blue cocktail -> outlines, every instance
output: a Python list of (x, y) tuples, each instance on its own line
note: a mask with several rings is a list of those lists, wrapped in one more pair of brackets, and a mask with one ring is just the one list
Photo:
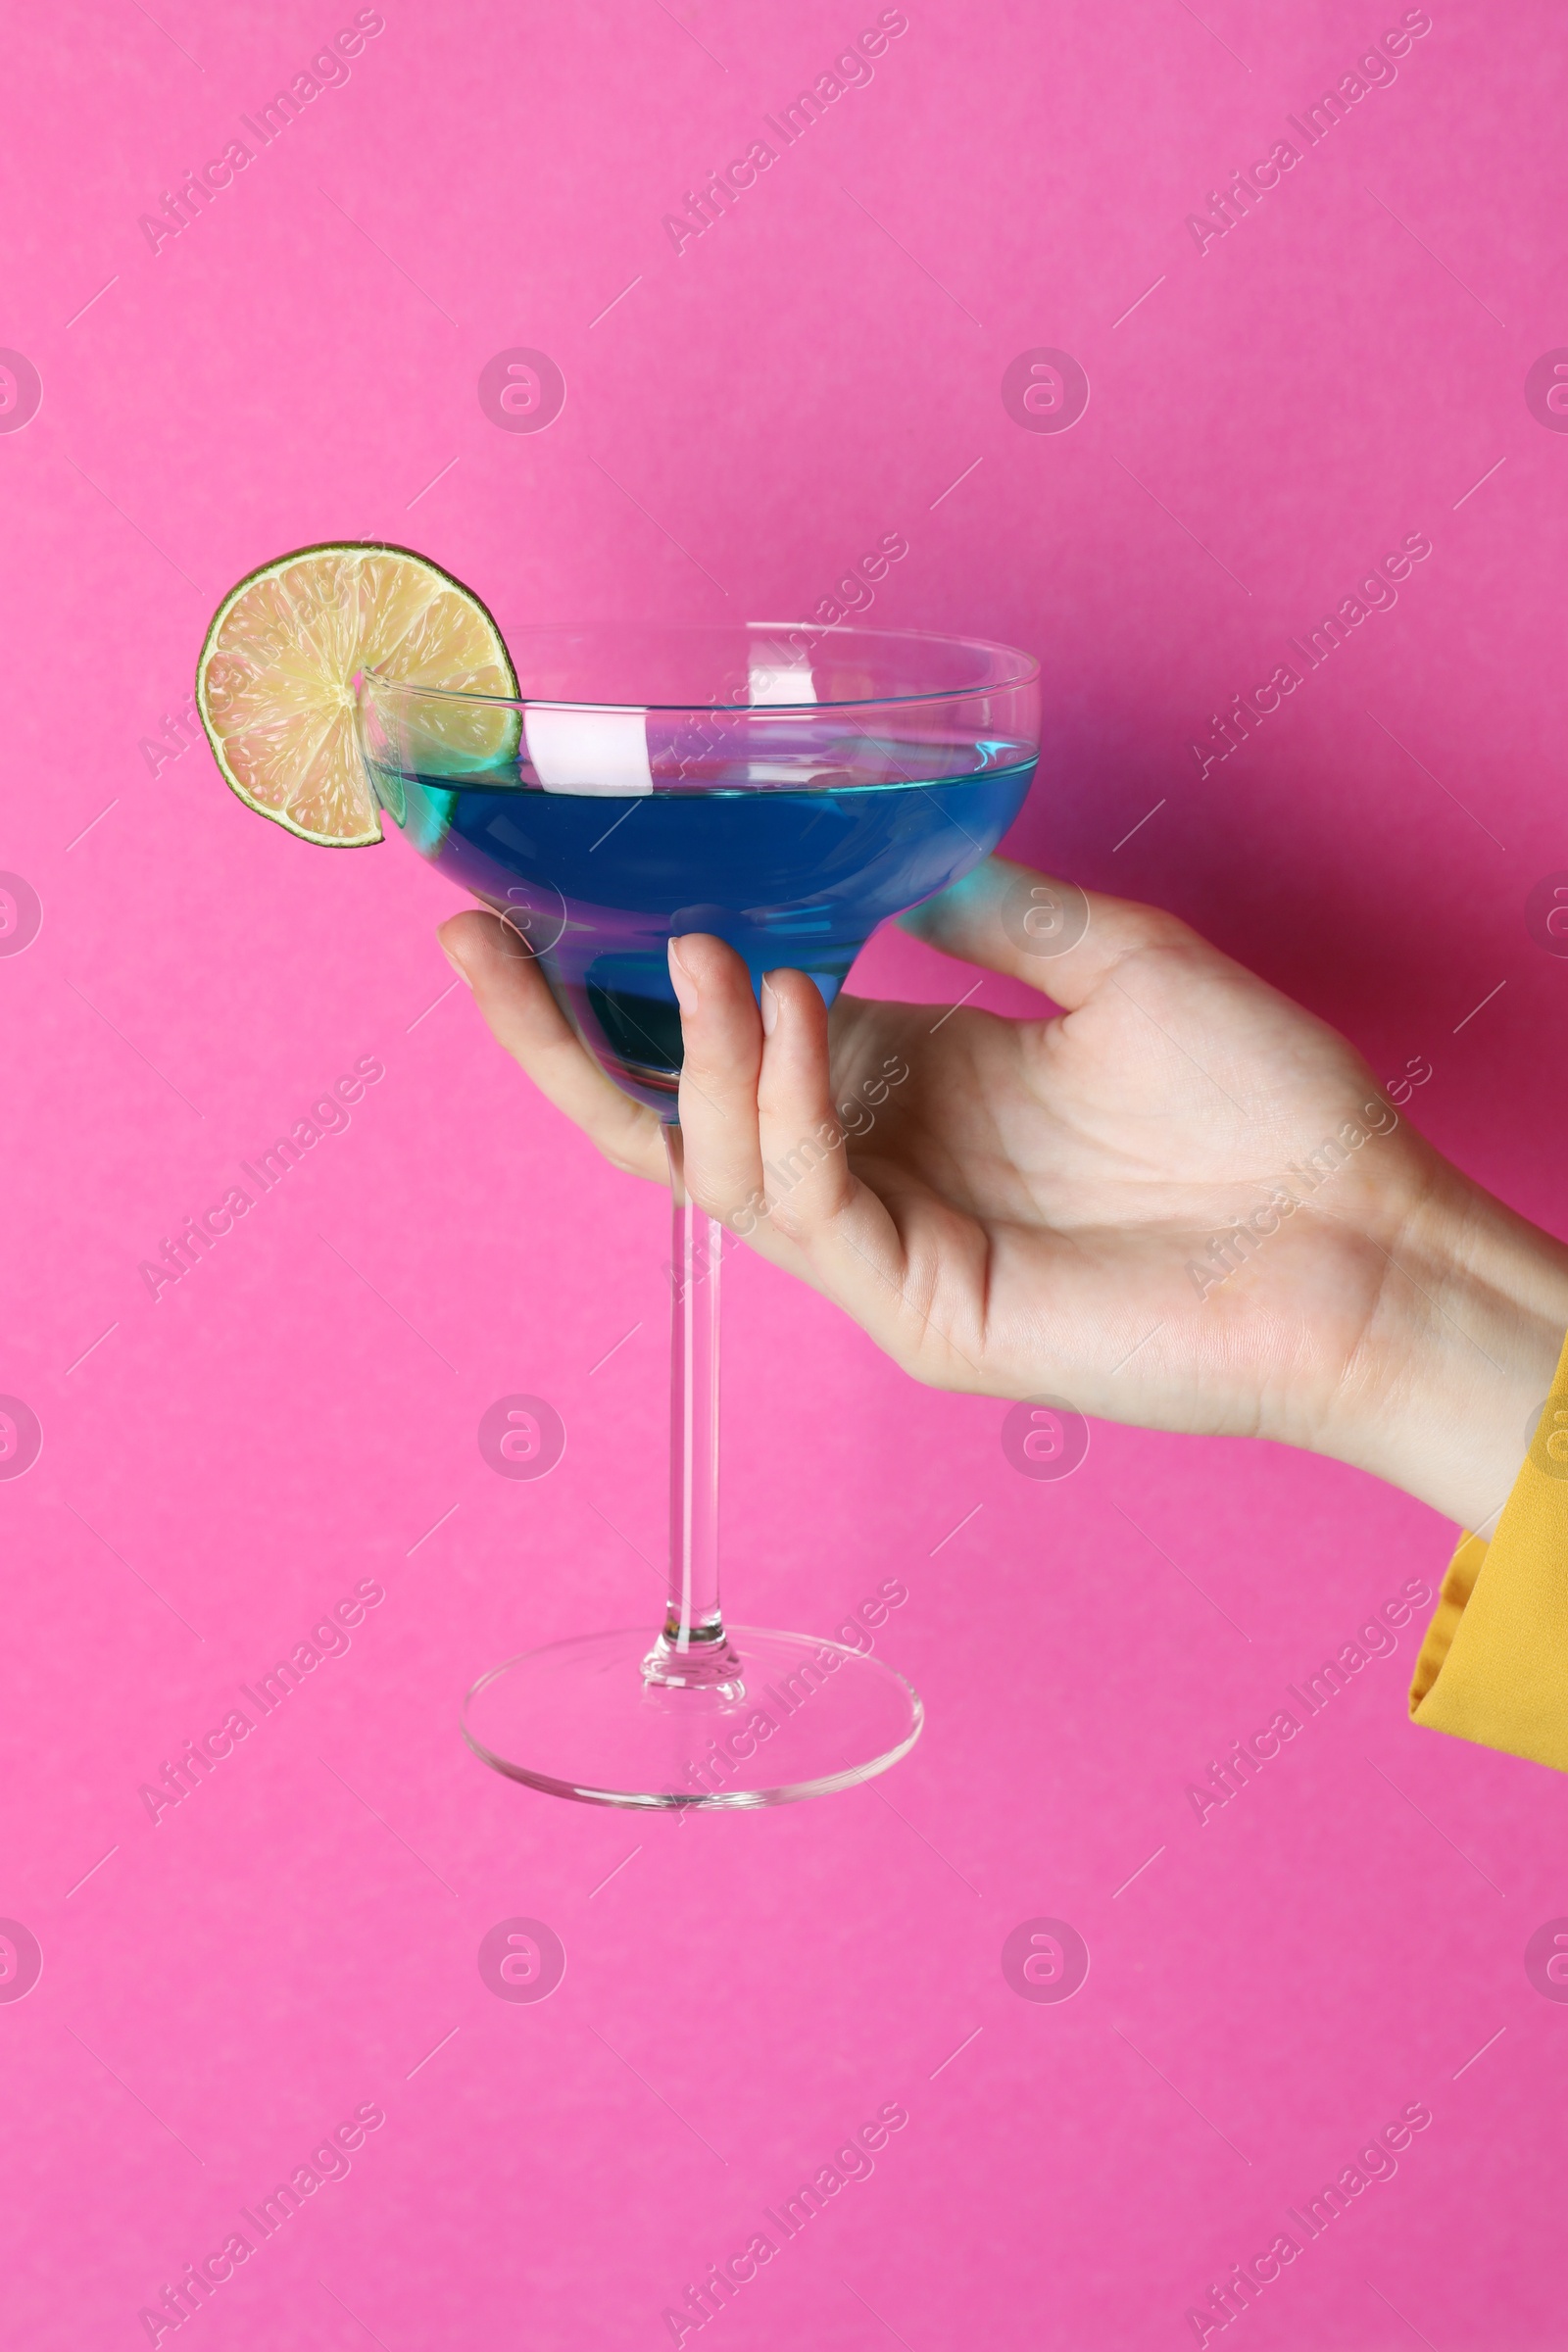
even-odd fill
[(459, 779), (371, 763), (375, 790), (423, 856), (512, 921), (535, 946), (556, 995), (601, 1062), (623, 1087), (672, 1121), (682, 1055), (679, 1011), (667, 974), (668, 937), (701, 930), (724, 938), (747, 960), (756, 986), (765, 970), (786, 965), (808, 973), (829, 1004), (876, 924), (956, 880), (1007, 830), (1027, 792), (1034, 761), (1014, 759), (968, 775), (919, 784), (733, 790), (673, 787), (624, 799), (549, 790), (511, 771)]

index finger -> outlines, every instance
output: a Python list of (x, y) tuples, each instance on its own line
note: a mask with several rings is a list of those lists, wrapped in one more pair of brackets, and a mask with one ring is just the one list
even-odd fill
[(551, 993), (539, 962), (514, 931), (492, 912), (470, 908), (439, 925), (437, 936), (447, 956), (466, 982), (494, 1036), (552, 1103), (583, 1131), (612, 1164), (655, 1181), (668, 1180), (663, 1141), (656, 1114), (617, 1088), (580, 1042)]

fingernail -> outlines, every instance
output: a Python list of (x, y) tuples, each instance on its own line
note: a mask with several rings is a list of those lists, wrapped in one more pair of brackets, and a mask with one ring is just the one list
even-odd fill
[(458, 976), (471, 992), (473, 984), (469, 975), (454, 950), (444, 939), (438, 939), (442, 952)]
[(761, 1023), (765, 1036), (772, 1036), (778, 1018), (779, 1001), (777, 994), (772, 987), (768, 976), (764, 975), (760, 981), (760, 1004)]
[(683, 1013), (695, 1013), (699, 1004), (699, 993), (697, 983), (680, 956), (678, 940), (671, 936), (667, 944), (667, 957), (671, 983)]

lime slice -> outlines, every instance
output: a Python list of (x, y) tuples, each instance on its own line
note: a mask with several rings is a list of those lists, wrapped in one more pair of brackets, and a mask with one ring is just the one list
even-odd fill
[[(353, 679), (367, 668), (399, 683), (480, 696), (516, 697), (516, 681), (503, 639), (488, 611), (471, 592), (429, 561), (410, 552), (377, 544), (335, 544), (293, 552), (250, 574), (227, 595), (210, 625), (198, 667), (197, 702), (209, 740), (224, 779), (247, 806), (313, 843), (360, 847), (381, 839), (379, 816), (365, 771), (357, 736)], [(517, 714), (504, 704), (441, 703), (439, 691), (419, 701), (418, 729), (448, 773), (491, 765), (509, 757), (517, 742)]]

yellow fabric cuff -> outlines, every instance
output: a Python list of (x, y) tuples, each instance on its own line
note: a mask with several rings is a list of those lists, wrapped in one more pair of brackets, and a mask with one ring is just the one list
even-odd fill
[(1414, 1670), (1408, 1702), (1412, 1721), (1568, 1772), (1568, 1344), (1566, 1340), (1553, 1386), (1524, 1464), (1490, 1543), (1466, 1534), (1453, 1554)]

